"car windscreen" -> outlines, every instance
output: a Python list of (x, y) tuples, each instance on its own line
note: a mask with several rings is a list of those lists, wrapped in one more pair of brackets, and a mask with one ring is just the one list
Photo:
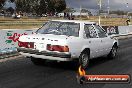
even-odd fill
[(49, 34), (60, 35), (73, 36), (78, 37), (79, 35), (79, 31), (80, 27), (79, 23), (69, 22), (63, 22), (52, 21), (45, 23), (39, 30), (38, 29), (36, 33), (45, 34)]

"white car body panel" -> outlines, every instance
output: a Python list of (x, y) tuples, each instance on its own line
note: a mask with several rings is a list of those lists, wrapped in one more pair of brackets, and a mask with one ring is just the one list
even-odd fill
[(46, 59), (52, 60), (65, 61), (69, 61), (74, 59), (79, 58), (80, 55), (83, 50), (88, 49), (86, 48), (90, 49), (90, 57), (91, 59), (94, 58), (106, 55), (108, 55), (111, 50), (113, 45), (116, 43), (118, 44), (118, 40), (115, 40), (115, 39), (108, 36), (104, 38), (88, 38), (88, 39), (84, 37), (84, 24), (96, 24), (93, 22), (78, 21), (66, 20), (62, 20), (58, 22), (69, 22), (80, 23), (80, 26), (79, 37), (70, 36), (62, 35), (45, 34), (38, 34), (24, 35), (19, 38), (19, 41), (24, 42), (34, 42), (34, 49), (40, 51), (38, 52), (45, 51), (50, 53), (50, 52), (54, 53), (52, 52), (58, 53), (62, 53), (62, 52), (55, 51), (51, 51), (47, 50), (47, 44), (55, 45), (68, 46), (69, 48), (69, 52), (63, 52), (64, 55), (65, 54), (70, 54), (71, 56), (71, 58), (64, 58), (48, 56), (42, 55), (38, 55), (26, 53), (24, 53), (20, 51), (21, 54), (28, 57), (32, 57)]

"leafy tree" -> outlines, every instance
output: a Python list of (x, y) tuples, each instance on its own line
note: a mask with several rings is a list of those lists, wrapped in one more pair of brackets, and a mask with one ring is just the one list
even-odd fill
[(73, 8), (67, 8), (62, 12), (75, 12), (77, 11)]
[(114, 14), (121, 15), (126, 15), (127, 13), (127, 12), (119, 10), (115, 11), (110, 11), (110, 14)]
[(6, 0), (0, 0), (0, 10), (2, 8), (4, 3)]
[(42, 14), (49, 12), (59, 12), (63, 11), (66, 7), (66, 3), (65, 0), (15, 0), (16, 2), (17, 11), (21, 11), (30, 13), (31, 11), (31, 13)]
[(9, 1), (14, 2), (16, 0), (11, 0)]
[(86, 9), (81, 9), (81, 12), (86, 13), (89, 11)]
[[(54, 8), (58, 11), (56, 12), (60, 12), (63, 11), (66, 7), (66, 2), (63, 0), (53, 0), (53, 2), (54, 6)], [(49, 0), (51, 1), (52, 1), (52, 0)]]
[(81, 12), (84, 13), (88, 13), (90, 17), (91, 15), (92, 17), (92, 13), (87, 9), (82, 9)]

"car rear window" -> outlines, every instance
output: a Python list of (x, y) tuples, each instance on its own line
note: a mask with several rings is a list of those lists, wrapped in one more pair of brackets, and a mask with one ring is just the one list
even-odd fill
[(45, 23), (38, 31), (37, 29), (37, 33), (44, 34), (49, 34), (60, 35), (73, 36), (78, 37), (79, 36), (80, 24), (79, 23), (69, 22), (63, 22), (52, 21)]

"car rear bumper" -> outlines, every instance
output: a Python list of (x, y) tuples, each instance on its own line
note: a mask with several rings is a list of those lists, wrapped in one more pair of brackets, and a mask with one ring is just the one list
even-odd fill
[(69, 61), (74, 60), (71, 58), (71, 54), (67, 53), (63, 53), (51, 52), (43, 51), (39, 52), (39, 50), (35, 50), (24, 48), (17, 48), (18, 52), (23, 55), (27, 57), (32, 57), (45, 59), (52, 60), (65, 61)]

